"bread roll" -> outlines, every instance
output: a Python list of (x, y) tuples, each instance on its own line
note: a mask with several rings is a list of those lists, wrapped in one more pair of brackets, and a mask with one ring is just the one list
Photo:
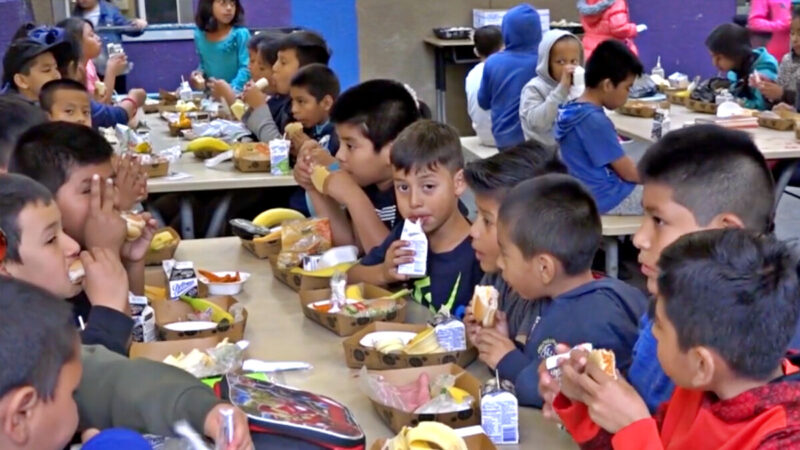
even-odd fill
[(85, 276), (85, 272), (83, 264), (80, 260), (76, 260), (72, 263), (71, 263), (68, 269), (68, 274), (70, 281), (74, 284), (80, 284)]
[(326, 168), (319, 165), (315, 165), (312, 170), (311, 179), (313, 185), (316, 190), (321, 193), (324, 193), (324, 188), (326, 179), (330, 175), (330, 171)]
[(589, 353), (588, 362), (596, 364), (607, 374), (615, 379), (617, 378), (616, 370), (615, 355), (612, 350), (602, 349), (594, 349)]
[(491, 327), (494, 325), (495, 315), (497, 311), (499, 292), (492, 286), (476, 286), (472, 302), (472, 306), (473, 314), (477, 320), (481, 322), (482, 326), (487, 327)]
[(146, 223), (142, 217), (138, 215), (131, 213), (122, 213), (121, 216), (126, 222), (127, 228), (127, 235), (126, 239), (129, 241), (134, 241), (140, 237), (146, 225)]
[(286, 125), (285, 130), (287, 137), (291, 137), (298, 134), (303, 132), (303, 125), (299, 122), (293, 122)]

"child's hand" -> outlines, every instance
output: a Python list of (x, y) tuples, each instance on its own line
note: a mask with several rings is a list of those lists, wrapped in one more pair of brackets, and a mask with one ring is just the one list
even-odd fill
[(473, 345), (477, 345), (477, 337), (480, 332), (482, 328), (480, 324), (475, 317), (473, 312), (472, 303), (466, 308), (464, 317), (463, 322), (465, 325), (466, 336), (469, 343)]
[(315, 189), (311, 180), (311, 175), (313, 168), (312, 156), (310, 151), (301, 151), (295, 163), (293, 170), (293, 176), (300, 187), (307, 191), (314, 190)]
[(204, 76), (202, 72), (197, 70), (191, 72), (189, 79), (189, 83), (193, 90), (200, 91), (204, 91), (206, 87)]
[(561, 86), (565, 89), (569, 89), (572, 85), (573, 81), (573, 75), (577, 66), (575, 65), (566, 65), (563, 70), (562, 76), (560, 82)]
[(137, 102), (137, 108), (142, 107), (145, 103), (147, 96), (146, 91), (140, 88), (136, 88), (129, 91), (128, 96), (132, 99)]
[(115, 204), (118, 209), (122, 211), (126, 211), (131, 210), (141, 197), (143, 190), (146, 191), (147, 179), (146, 169), (141, 164), (137, 158), (124, 155), (117, 159), (115, 170), (115, 185), (117, 190), (117, 194)]
[(94, 175), (91, 181), (90, 188), (89, 213), (84, 226), (84, 244), (88, 248), (96, 247), (107, 248), (118, 253), (127, 234), (125, 221), (120, 217), (119, 213), (114, 207), (115, 190), (111, 178), (107, 179), (103, 188), (98, 175)]
[(239, 409), (230, 404), (225, 403), (221, 403), (210, 410), (205, 419), (204, 430), (204, 434), (208, 437), (215, 440), (218, 438), (223, 425), (221, 420), (219, 411), (222, 409), (234, 409), (233, 419), (234, 427), (234, 433), (233, 440), (226, 446), (220, 446), (228, 450), (250, 450), (255, 448), (250, 434), (247, 416)]
[(115, 77), (123, 73), (126, 69), (128, 64), (127, 57), (124, 53), (116, 54), (110, 57), (108, 60), (105, 73), (106, 77), (111, 76)]
[[(384, 284), (390, 284), (396, 282), (408, 280), (408, 276), (398, 274), (398, 266), (402, 264), (413, 263), (415, 251), (407, 248), (410, 244), (408, 241), (397, 240), (391, 244), (387, 250), (383, 266), (383, 270)], [(332, 173), (329, 178), (333, 175)]]
[(794, 106), (787, 104), (788, 103), (781, 102), (773, 107), (772, 110), (774, 112), (786, 111), (791, 112), (796, 112), (796, 110)]
[(496, 369), (499, 363), (505, 356), (516, 348), (514, 344), (507, 336), (502, 334), (493, 328), (483, 328), (478, 335), (476, 345), (479, 351), (479, 359), (488, 365), (491, 369)]
[(128, 298), (128, 281), (127, 274), (120, 260), (119, 254), (112, 249), (95, 247), (88, 251), (81, 252), (80, 257), (86, 275), (83, 282), (83, 287), (92, 306), (102, 306), (122, 312), (128, 315), (130, 314)]
[(212, 78), (208, 82), (208, 86), (210, 90), (212, 97), (217, 100), (224, 99), (230, 103), (232, 98), (233, 100), (236, 96), (232, 88), (226, 81)]
[(127, 262), (139, 262), (143, 260), (147, 252), (158, 225), (155, 219), (153, 219), (149, 213), (142, 213), (141, 216), (146, 224), (140, 237), (134, 241), (124, 243), (122, 247), (121, 256)]
[(492, 328), (498, 332), (498, 333), (511, 339), (508, 324), (508, 316), (504, 311), (498, 310), (495, 314), (494, 324)]
[(784, 91), (782, 87), (778, 84), (771, 80), (761, 77), (760, 83), (757, 83), (756, 87), (762, 94), (766, 98), (771, 102), (775, 102), (779, 100), (783, 97)]
[(141, 30), (148, 26), (148, 22), (143, 19), (137, 18), (131, 20), (131, 25), (137, 29)]
[(587, 364), (583, 374), (579, 373), (570, 367), (564, 369), (564, 378), (572, 385), (579, 386), (583, 393), (583, 401), (586, 405), (592, 421), (605, 430), (613, 434), (635, 422), (650, 417), (649, 411), (645, 403), (633, 387), (622, 376), (618, 375), (616, 380), (608, 375), (597, 364)]
[[(299, 132), (287, 137), (291, 142), (291, 153), (296, 156), (307, 142), (312, 141), (316, 142), (303, 132)], [(316, 146), (319, 146), (318, 142)]]
[[(540, 396), (543, 398), (543, 404), (542, 411), (545, 418), (558, 422), (560, 422), (560, 419), (553, 409), (552, 404), (560, 391), (560, 386), (558, 380), (554, 378), (546, 368), (546, 361), (542, 360), (538, 368), (539, 379), (539, 383), (538, 387)], [(570, 347), (564, 344), (558, 344), (556, 347), (556, 354), (563, 354), (570, 351)]]
[(253, 82), (248, 82), (244, 89), (242, 93), (242, 99), (251, 109), (255, 109), (262, 106), (266, 104), (267, 97)]
[(352, 177), (349, 173), (343, 170), (337, 170), (330, 173), (325, 184), (326, 194), (341, 204), (345, 204), (350, 194), (356, 190), (361, 190), (361, 188)]

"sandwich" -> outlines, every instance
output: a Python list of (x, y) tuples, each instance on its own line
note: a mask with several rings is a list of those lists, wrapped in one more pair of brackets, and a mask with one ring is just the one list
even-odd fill
[(325, 182), (327, 178), (330, 174), (329, 170), (323, 166), (319, 165), (315, 165), (312, 170), (311, 179), (313, 185), (316, 190), (321, 193), (324, 193)]
[(594, 349), (589, 353), (588, 362), (598, 365), (606, 374), (617, 380), (615, 357), (613, 350), (601, 349)]
[(127, 229), (127, 235), (126, 239), (129, 241), (134, 241), (140, 237), (146, 225), (145, 220), (140, 216), (136, 214), (128, 212), (125, 212), (120, 215), (126, 221)]
[(269, 81), (265, 78), (261, 77), (263, 78), (261, 78), (255, 82), (255, 86), (260, 90), (262, 91), (266, 90), (269, 85)]
[(85, 276), (85, 271), (82, 262), (78, 259), (71, 263), (68, 269), (68, 276), (70, 280), (73, 284), (80, 284)]
[(499, 292), (492, 286), (481, 286), (479, 285), (475, 287), (472, 303), (472, 309), (474, 317), (485, 327), (491, 327), (494, 325), (495, 317), (498, 307), (498, 302)]
[(303, 132), (303, 125), (299, 122), (293, 122), (286, 125), (285, 130), (287, 137), (291, 137), (299, 134)]

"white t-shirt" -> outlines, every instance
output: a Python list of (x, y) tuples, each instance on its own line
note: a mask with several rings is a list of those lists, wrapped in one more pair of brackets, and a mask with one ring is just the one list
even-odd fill
[(495, 147), (496, 145), (492, 132), (492, 124), (490, 112), (481, 108), (478, 103), (478, 92), (480, 88), (484, 67), (484, 62), (481, 62), (471, 69), (466, 78), (465, 87), (468, 105), (468, 113), (472, 122), (472, 126), (483, 145)]
[(97, 28), (100, 15), (100, 6), (99, 2), (92, 10), (84, 11), (83, 18), (91, 22), (94, 28)]

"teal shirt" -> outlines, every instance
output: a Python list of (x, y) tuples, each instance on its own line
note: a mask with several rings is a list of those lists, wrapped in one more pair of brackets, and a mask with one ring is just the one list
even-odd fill
[(250, 33), (248, 29), (236, 26), (223, 40), (216, 42), (209, 42), (204, 32), (195, 27), (194, 32), (194, 38), (200, 63), (198, 69), (204, 73), (208, 78), (215, 78), (225, 80), (237, 91), (241, 91), (246, 83), (251, 77), (248, 68), (249, 58), (247, 43), (250, 38)]
[[(753, 53), (757, 55), (757, 59), (754, 63), (752, 73), (758, 72), (759, 76), (775, 81), (778, 75), (778, 63), (776, 59), (767, 52), (766, 48), (762, 47), (753, 50)], [(750, 95), (746, 97), (742, 97), (744, 101), (744, 107), (759, 110), (764, 110), (768, 109), (768, 104), (759, 90), (751, 86), (750, 91)], [(733, 86), (739, 81), (735, 72), (729, 71), (727, 75)]]

